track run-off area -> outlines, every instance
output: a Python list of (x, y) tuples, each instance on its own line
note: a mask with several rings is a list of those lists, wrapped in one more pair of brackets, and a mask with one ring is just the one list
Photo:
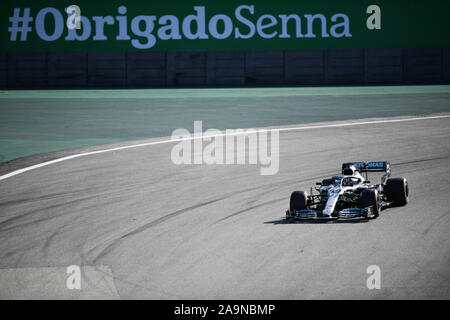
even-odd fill
[[(450, 298), (450, 199), (447, 192), (450, 179), (450, 113), (365, 119), (280, 126), (279, 173), (262, 177), (258, 165), (175, 165), (171, 160), (171, 151), (175, 143), (168, 138), (157, 138), (75, 154), (1, 175), (0, 187), (0, 298), (58, 298), (187, 299), (298, 299), (381, 298), (387, 299)], [(292, 190), (308, 190), (315, 182), (338, 173), (344, 161), (391, 161), (393, 176), (407, 177), (410, 188), (410, 201), (408, 206), (384, 209), (379, 218), (366, 222), (302, 223), (286, 224), (283, 218)], [(66, 286), (66, 267), (75, 264), (83, 268), (83, 281), (81, 290), (68, 290)], [(366, 287), (367, 268), (372, 265), (380, 266), (382, 288), (371, 290)], [(369, 179), (375, 184), (378, 176)]]

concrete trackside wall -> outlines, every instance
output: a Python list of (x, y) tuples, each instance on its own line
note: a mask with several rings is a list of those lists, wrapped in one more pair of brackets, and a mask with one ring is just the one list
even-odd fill
[(274, 0), (243, 1), (239, 0), (216, 1), (196, 0), (147, 1), (134, 0), (122, 1), (103, 1), (79, 0), (75, 2), (40, 0), (0, 1), (0, 88), (106, 88), (277, 85), (413, 84), (448, 83), (450, 79), (450, 20), (448, 16), (450, 5), (448, 0), (413, 1), (405, 0), (379, 0), (375, 1), (333, 0), (310, 1)]
[(6, 87), (7, 83), (7, 67), (8, 69), (7, 62), (7, 54), (5, 53), (0, 53), (0, 87)]
[(417, 84), (450, 83), (450, 48), (400, 49), (312, 49), (290, 50), (238, 51), (219, 51), (117, 52), (74, 52), (0, 53), (0, 88), (73, 88), (134, 87), (231, 86), (256, 85), (314, 85), (377, 84)]
[(443, 49), (443, 68), (442, 66), (443, 72), (443, 80), (448, 83), (449, 81), (450, 83), (450, 48), (447, 48)]

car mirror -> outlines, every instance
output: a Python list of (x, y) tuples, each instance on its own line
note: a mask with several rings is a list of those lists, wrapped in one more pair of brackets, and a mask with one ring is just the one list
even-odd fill
[(365, 180), (364, 183), (372, 183), (368, 180)]
[(320, 182), (316, 182), (316, 185), (320, 185), (321, 187), (322, 183)]

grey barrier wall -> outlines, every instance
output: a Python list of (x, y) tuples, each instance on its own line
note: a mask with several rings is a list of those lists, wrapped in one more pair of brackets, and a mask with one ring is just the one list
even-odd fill
[(158, 52), (66, 52), (44, 53), (0, 53), (0, 88), (90, 88), (113, 87), (171, 87), (267, 85), (314, 85), (375, 84), (409, 84), (450, 83), (450, 48), (428, 48), (426, 49), (339, 49), (252, 51), (180, 51)]

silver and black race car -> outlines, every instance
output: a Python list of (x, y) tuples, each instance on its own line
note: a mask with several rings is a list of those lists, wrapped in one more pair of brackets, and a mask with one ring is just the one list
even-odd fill
[[(390, 163), (384, 162), (355, 162), (342, 164), (342, 174), (316, 183), (319, 187), (314, 189), (319, 193), (313, 195), (313, 189), (308, 193), (304, 191), (295, 191), (291, 194), (290, 201), (290, 209), (286, 211), (286, 219), (290, 221), (310, 219), (324, 220), (349, 219), (374, 219), (378, 217), (382, 209), (388, 206), (405, 206), (408, 202), (408, 181), (404, 178), (390, 178), (391, 174)], [(380, 172), (384, 173), (381, 178), (381, 184), (372, 184), (368, 179), (368, 172)]]

